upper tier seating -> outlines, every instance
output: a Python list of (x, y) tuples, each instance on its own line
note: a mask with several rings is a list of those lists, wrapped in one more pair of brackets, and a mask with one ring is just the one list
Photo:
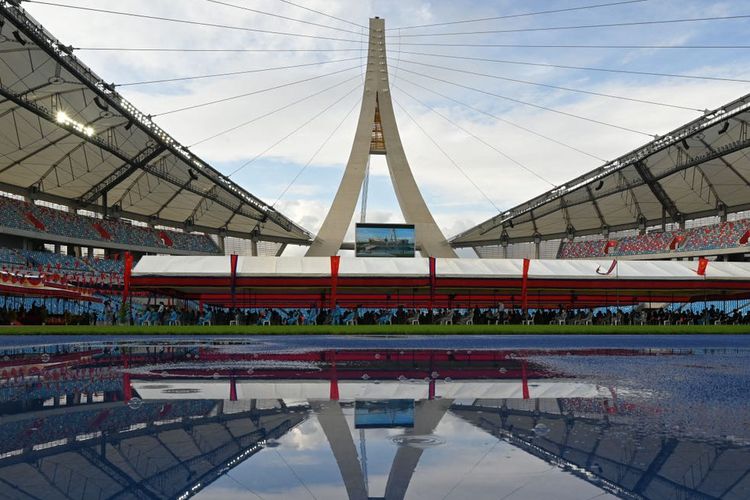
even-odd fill
[(116, 243), (148, 248), (163, 252), (170, 249), (204, 253), (219, 253), (219, 249), (208, 236), (201, 234), (194, 234), (135, 226), (125, 221), (117, 219), (102, 220), (54, 209), (0, 196), (0, 226), (8, 228), (37, 232), (46, 235), (53, 235), (100, 242), (102, 247), (108, 247), (108, 243)]
[(563, 242), (558, 255), (560, 259), (599, 258), (638, 255), (659, 254), (689, 252), (708, 252), (722, 249), (747, 247), (750, 234), (750, 219), (726, 222), (684, 230), (668, 231), (608, 240)]

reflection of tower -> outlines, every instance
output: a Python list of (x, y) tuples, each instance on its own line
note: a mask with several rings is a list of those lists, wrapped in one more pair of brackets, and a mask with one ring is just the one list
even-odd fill
[[(410, 482), (424, 449), (415, 447), (399, 446), (395, 456), (388, 477), (384, 497), (369, 497), (365, 470), (366, 458), (359, 459), (354, 441), (340, 403), (336, 401), (311, 401), (310, 403), (328, 441), (341, 474), (349, 500), (372, 500), (378, 498), (389, 500), (400, 500), (404, 498)], [(414, 418), (414, 426), (404, 433), (419, 436), (432, 434), (452, 403), (449, 399), (415, 401)]]
[(308, 256), (334, 256), (340, 249), (347, 230), (351, 223), (359, 194), (363, 187), (370, 155), (385, 155), (397, 199), (406, 222), (415, 226), (416, 244), (423, 256), (442, 257), (452, 257), (456, 256), (435, 222), (420, 192), (412, 173), (402, 146), (391, 101), (386, 57), (384, 20), (376, 17), (370, 20), (367, 70), (359, 120), (351, 152), (342, 180), (331, 207), (318, 234), (307, 253)]

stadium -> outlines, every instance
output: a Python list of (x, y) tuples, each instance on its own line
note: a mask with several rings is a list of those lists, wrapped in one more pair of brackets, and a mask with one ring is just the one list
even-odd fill
[[(360, 123), (347, 169), (328, 217), (316, 236), (197, 156), (132, 104), (76, 55), (76, 51), (47, 31), (15, 1), (0, 6), (3, 17), (0, 122), (3, 132), (0, 173), (0, 206), (3, 324), (158, 324), (443, 323), (556, 323), (597, 324), (747, 323), (750, 316), (750, 218), (750, 159), (748, 155), (748, 93), (601, 166), (448, 239), (443, 236), (429, 211), (405, 159), (390, 100), (385, 57), (372, 41), (384, 36), (376, 18), (371, 23), (368, 74), (380, 56), (383, 87), (372, 93), (365, 87)], [(417, 234), (413, 258), (340, 257), (337, 252), (355, 247), (343, 239), (362, 188), (366, 198), (365, 155), (387, 155), (399, 204)], [(306, 257), (281, 256), (289, 245), (309, 247)], [(480, 259), (455, 257), (458, 249), (472, 249)]]
[(0, 500), (349, 499), (741, 500), (750, 498), (750, 93), (746, 36), (750, 13), (721, 0), (619, 0), (577, 5), (571, 1), (401, 0), (180, 0), (0, 0), (0, 436)]

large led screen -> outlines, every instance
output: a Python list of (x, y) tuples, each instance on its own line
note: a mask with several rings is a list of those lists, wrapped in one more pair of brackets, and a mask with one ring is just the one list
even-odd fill
[(398, 399), (394, 400), (361, 401), (355, 401), (355, 428), (360, 429), (383, 428), (396, 428), (403, 427), (410, 428), (414, 426), (414, 409), (415, 405), (413, 400), (407, 400)]
[(414, 225), (406, 224), (381, 224), (357, 223), (355, 231), (355, 253), (357, 257), (415, 257), (415, 230)]

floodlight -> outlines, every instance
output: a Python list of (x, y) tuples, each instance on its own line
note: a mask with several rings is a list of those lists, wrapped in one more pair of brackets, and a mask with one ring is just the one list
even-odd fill
[(58, 111), (56, 115), (56, 121), (62, 125), (68, 126), (81, 133), (89, 137), (93, 136), (95, 131), (93, 127), (83, 124), (72, 119), (68, 116), (66, 112), (62, 111)]

